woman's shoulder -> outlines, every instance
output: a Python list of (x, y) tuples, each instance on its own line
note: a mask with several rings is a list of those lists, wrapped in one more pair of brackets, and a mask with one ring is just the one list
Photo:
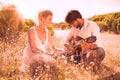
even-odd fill
[(29, 29), (29, 30), (34, 29), (35, 29), (35, 26), (34, 26), (30, 28)]
[(29, 28), (30, 31), (35, 29), (36, 26), (32, 26), (34, 27)]
[(34, 32), (35, 27), (35, 26), (28, 29), (28, 33)]

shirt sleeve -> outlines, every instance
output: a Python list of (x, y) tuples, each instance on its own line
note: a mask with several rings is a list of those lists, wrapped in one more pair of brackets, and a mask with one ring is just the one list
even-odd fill
[(64, 46), (65, 43), (69, 43), (69, 40), (73, 37), (74, 33), (74, 28), (71, 28), (71, 29), (65, 37), (64, 37), (62, 41), (61, 41)]

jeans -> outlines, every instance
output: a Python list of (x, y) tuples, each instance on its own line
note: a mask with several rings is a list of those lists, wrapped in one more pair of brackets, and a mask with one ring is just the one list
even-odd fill
[(96, 50), (97, 54), (96, 56), (96, 60), (97, 62), (101, 62), (105, 57), (105, 51), (102, 47), (98, 47)]

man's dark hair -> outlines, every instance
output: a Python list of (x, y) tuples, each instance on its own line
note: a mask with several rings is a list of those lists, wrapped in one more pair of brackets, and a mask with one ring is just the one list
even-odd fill
[(82, 16), (81, 13), (77, 10), (70, 10), (67, 14), (65, 18), (65, 20), (67, 23), (71, 23), (77, 19), (77, 18), (81, 18), (82, 20)]

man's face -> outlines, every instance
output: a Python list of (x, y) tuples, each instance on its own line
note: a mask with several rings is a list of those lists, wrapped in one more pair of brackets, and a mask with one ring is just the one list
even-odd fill
[(77, 24), (76, 28), (81, 28), (82, 27), (80, 22), (78, 21), (77, 20)]
[(74, 21), (70, 24), (72, 27), (81, 28), (82, 27), (81, 22), (81, 21), (76, 20)]

